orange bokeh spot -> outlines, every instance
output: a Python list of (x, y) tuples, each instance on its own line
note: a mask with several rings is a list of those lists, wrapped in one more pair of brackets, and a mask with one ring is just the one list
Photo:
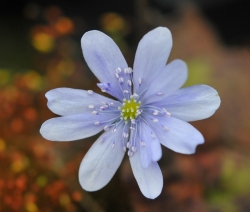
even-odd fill
[(66, 35), (64, 34), (68, 34), (72, 32), (74, 28), (74, 25), (72, 21), (68, 18), (64, 17), (59, 17), (55, 24), (56, 31), (57, 30), (60, 34)]

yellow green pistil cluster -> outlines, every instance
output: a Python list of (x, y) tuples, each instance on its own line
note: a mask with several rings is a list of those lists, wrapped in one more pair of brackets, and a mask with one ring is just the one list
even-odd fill
[(141, 103), (142, 102), (138, 102), (133, 98), (128, 99), (130, 100), (124, 99), (123, 102), (123, 106), (118, 108), (120, 109), (118, 110), (121, 110), (121, 119), (124, 119), (126, 121), (130, 120), (134, 120), (139, 114), (139, 110)]

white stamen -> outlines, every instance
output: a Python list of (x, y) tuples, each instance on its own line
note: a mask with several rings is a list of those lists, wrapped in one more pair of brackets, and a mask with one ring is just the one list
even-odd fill
[(117, 79), (119, 79), (119, 74), (117, 73), (115, 73)]
[(94, 107), (94, 105), (89, 105), (88, 108), (93, 109)]
[(153, 115), (158, 115), (159, 111), (158, 113), (158, 110), (154, 110)]
[(156, 138), (155, 134), (151, 132), (151, 136), (152, 138)]
[(135, 93), (134, 92), (133, 96), (135, 99), (138, 98), (139, 95)]
[(94, 122), (94, 125), (99, 125), (100, 123), (101, 122), (98, 121)]
[(133, 146), (131, 147), (133, 148), (131, 148), (133, 152), (136, 152), (137, 151), (137, 147)]
[(155, 95), (161, 96), (162, 94), (162, 92), (159, 92)]
[(129, 93), (128, 90), (125, 90), (122, 92), (128, 94)]
[(127, 83), (131, 88), (132, 84), (131, 80), (128, 80)]
[(121, 71), (121, 68), (117, 68), (116, 71), (116, 73), (121, 73), (122, 69)]
[(93, 115), (97, 115), (99, 113), (97, 111), (93, 111), (92, 113)]
[(165, 126), (163, 126), (163, 128), (165, 131), (169, 131), (169, 128)]
[(111, 148), (114, 148), (115, 144), (115, 142), (113, 142), (111, 146)]
[(127, 146), (126, 144), (127, 148), (130, 148), (131, 147), (131, 143), (129, 142), (127, 142)]
[(93, 91), (92, 90), (88, 90), (87, 93), (89, 94), (93, 94)]
[(128, 155), (129, 157), (133, 156), (133, 152), (129, 150), (128, 153)]
[(112, 130), (114, 134), (116, 132), (116, 128), (115, 128)]
[(106, 92), (106, 89), (101, 89), (102, 92)]
[(129, 73), (128, 72), (127, 68), (125, 68), (124, 71), (125, 74)]
[(129, 75), (130, 74), (133, 72), (132, 68), (128, 67), (127, 70)]
[(125, 81), (124, 80), (121, 76), (119, 79), (119, 83), (121, 84)]
[(142, 79), (140, 77), (138, 80), (139, 85), (143, 84), (142, 83)]
[(158, 122), (158, 119), (154, 118), (153, 119), (152, 118), (153, 122)]
[(167, 116), (169, 117), (171, 114), (164, 108), (162, 108), (162, 109), (166, 115)]
[(109, 103), (110, 106), (114, 105), (113, 104), (113, 102)]
[(126, 151), (126, 147), (124, 145), (123, 150), (125, 153)]
[(124, 131), (123, 136), (126, 138), (128, 138), (129, 134), (125, 132)]
[(104, 131), (110, 130), (109, 129), (109, 125), (105, 125), (107, 126), (104, 126)]

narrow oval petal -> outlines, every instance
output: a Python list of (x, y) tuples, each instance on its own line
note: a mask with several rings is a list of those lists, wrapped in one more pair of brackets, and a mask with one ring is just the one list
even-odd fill
[(116, 77), (116, 68), (120, 68), (123, 70), (128, 67), (128, 66), (120, 50), (113, 40), (110, 37), (99, 31), (94, 30), (92, 31), (86, 32), (83, 36), (81, 40), (82, 49), (85, 60), (91, 70), (99, 80), (103, 83), (109, 83), (109, 91), (106, 91), (120, 100), (124, 99), (122, 91), (119, 86), (118, 81)]
[(150, 164), (153, 161), (157, 161), (161, 158), (162, 154), (162, 151), (160, 143), (158, 139), (148, 125), (143, 121), (142, 120), (139, 127), (140, 127), (138, 138), (140, 139), (140, 143), (137, 144), (141, 146), (140, 150), (142, 167), (145, 168), (147, 168)]
[(220, 105), (221, 101), (219, 96), (216, 90), (209, 86), (205, 85), (195, 85), (178, 90), (168, 97), (163, 100), (159, 102), (155, 103), (158, 107), (164, 108), (171, 113), (172, 116), (180, 119), (186, 121), (194, 121), (204, 119), (209, 117), (213, 115)]
[(147, 91), (141, 100), (144, 104), (148, 104), (159, 101), (164, 99), (169, 95), (183, 86), (187, 79), (188, 74), (188, 70), (187, 66), (185, 62), (181, 60), (174, 60), (166, 66), (160, 71), (157, 74), (154, 80), (151, 82), (149, 87)]
[(104, 102), (108, 104), (112, 102), (114, 104), (113, 105), (109, 107), (114, 107), (118, 108), (121, 104), (120, 102), (115, 101), (111, 99), (98, 94), (92, 91), (87, 91), (78, 89), (64, 88), (58, 88), (48, 91), (45, 96), (46, 96), (48, 100), (48, 104), (47, 104), (50, 110), (56, 114), (60, 115), (65, 116), (83, 113), (90, 113), (95, 110), (99, 110), (100, 106), (102, 106)]
[(79, 180), (82, 188), (88, 191), (95, 191), (100, 189), (106, 185), (111, 179), (120, 165), (124, 156), (125, 152), (123, 151), (121, 139), (122, 131), (122, 127), (119, 127), (115, 133), (113, 133), (109, 130), (99, 137), (97, 140), (91, 147), (84, 157), (81, 163), (79, 171)]
[(161, 193), (163, 186), (163, 178), (162, 173), (157, 162), (151, 162), (149, 166), (146, 169), (142, 167), (141, 161), (140, 158), (140, 147), (139, 146), (138, 151), (133, 156), (129, 157), (133, 173), (141, 191), (144, 196), (151, 199), (155, 199)]
[(177, 119), (173, 117), (159, 117), (159, 121), (156, 123), (153, 122), (147, 117), (144, 118), (148, 121), (148, 123), (158, 138), (161, 144), (174, 151), (179, 153), (186, 154), (191, 154), (195, 153), (196, 148), (198, 144), (200, 144), (204, 143), (204, 139), (201, 133), (190, 124), (184, 121)]
[(104, 126), (113, 122), (115, 118), (119, 118), (119, 115), (111, 114), (102, 114), (98, 115), (86, 114), (76, 114), (78, 115), (73, 115), (55, 118), (50, 119), (44, 122), (41, 127), (40, 132), (43, 137), (48, 140), (55, 141), (71, 141), (86, 138), (94, 135), (98, 133), (103, 130)]
[[(159, 27), (147, 33), (140, 41), (136, 52), (134, 64), (133, 68), (134, 70), (133, 76), (135, 93), (139, 94), (141, 92), (148, 87), (150, 83), (154, 78), (159, 69), (160, 70), (164, 68), (166, 64), (168, 58), (172, 47), (172, 39), (171, 32), (167, 28), (163, 27)], [(139, 87), (139, 79), (141, 79), (141, 84)]]

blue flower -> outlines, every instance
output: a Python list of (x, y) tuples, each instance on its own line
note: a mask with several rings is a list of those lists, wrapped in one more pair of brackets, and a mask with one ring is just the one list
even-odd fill
[(52, 118), (43, 124), (40, 131), (44, 138), (53, 141), (69, 141), (81, 139), (95, 135), (104, 129), (104, 132), (91, 147), (81, 162), (79, 173), (80, 184), (86, 191), (96, 191), (105, 186), (112, 178), (119, 166), (126, 152), (129, 157), (133, 173), (143, 195), (152, 199), (156, 198), (161, 192), (163, 185), (163, 177), (157, 162), (162, 156), (161, 144), (176, 152), (186, 154), (194, 154), (197, 145), (203, 143), (204, 139), (200, 132), (187, 122), (208, 118), (217, 110), (220, 104), (220, 99), (215, 89), (205, 85), (197, 85), (185, 88), (180, 88), (186, 81), (188, 72), (186, 64), (181, 60), (175, 60), (166, 65), (172, 46), (172, 37), (170, 31), (164, 27), (159, 27), (147, 33), (141, 40), (136, 52), (133, 69), (128, 66), (120, 50), (111, 38), (99, 31), (89, 31), (82, 36), (81, 43), (84, 57), (89, 67), (99, 80), (98, 87), (118, 100), (114, 100), (100, 95), (90, 90), (89, 91), (67, 88), (57, 88), (46, 93), (49, 110), (63, 117)]

